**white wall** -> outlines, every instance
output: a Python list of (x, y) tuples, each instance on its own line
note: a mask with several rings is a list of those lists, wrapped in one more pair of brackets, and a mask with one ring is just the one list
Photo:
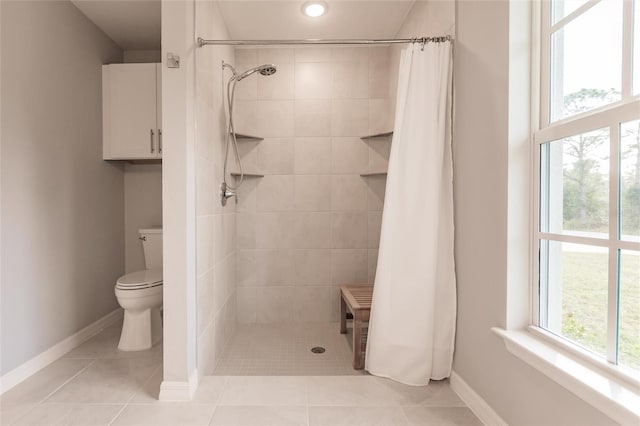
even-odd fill
[[(509, 248), (524, 245), (517, 225), (508, 229), (507, 213), (512, 204), (507, 195), (516, 196), (518, 191), (508, 192), (509, 167), (515, 167), (513, 151), (521, 148), (517, 139), (523, 132), (512, 126), (522, 123), (521, 110), (529, 108), (527, 104), (513, 104), (523, 100), (510, 95), (510, 90), (523, 90), (516, 85), (528, 83), (517, 76), (522, 70), (510, 67), (510, 61), (519, 61), (528, 49), (526, 43), (510, 47), (510, 30), (518, 31), (518, 22), (513, 22), (514, 28), (510, 28), (510, 3), (506, 1), (456, 1), (456, 35), (454, 63), (455, 121), (453, 137), (457, 283), (458, 287), (458, 319), (454, 370), (510, 425), (595, 425), (612, 424), (611, 420), (580, 399), (508, 353), (501, 339), (489, 330), (495, 326), (504, 327), (517, 321), (515, 313), (507, 311), (507, 301), (518, 303), (521, 310), (527, 308), (514, 294), (528, 289), (517, 289), (517, 278), (526, 283), (527, 270), (524, 266), (518, 274), (509, 258), (509, 281), (507, 279)], [(526, 23), (519, 30), (528, 31)], [(515, 113), (515, 123), (509, 113)]]
[(126, 63), (157, 63), (161, 62), (161, 51), (157, 50), (125, 50), (123, 53), (123, 61)]
[[(0, 100), (0, 309), (2, 306), (3, 295), (2, 288), (2, 277), (3, 279), (2, 258), (3, 248), (2, 241), (3, 233), (1, 224), (2, 224), (3, 211), (2, 206), (2, 185), (3, 179), (2, 166), (3, 162), (2, 151), (2, 107), (2, 103)], [(2, 75), (2, 64), (3, 62), (1, 53), (2, 49), (1, 43), (2, 37), (2, 8), (0, 4), (0, 97), (2, 93), (2, 86), (3, 82)], [(3, 325), (7, 322), (0, 313), (0, 347), (2, 342), (2, 335)], [(3, 355), (0, 349), (0, 377), (3, 373), (2, 367), (3, 363)]]
[(189, 400), (197, 387), (197, 318), (196, 273), (195, 126), (195, 21), (195, 5), (193, 1), (180, 1), (162, 0), (162, 58), (169, 52), (181, 56), (180, 68), (167, 68), (164, 60), (162, 65), (163, 131), (163, 170), (162, 177), (163, 205), (163, 277), (164, 281), (163, 292), (164, 323), (163, 334), (165, 348), (163, 362), (163, 382), (161, 386), (160, 400)]
[[(196, 119), (196, 175), (197, 255), (198, 371), (200, 375), (211, 374), (217, 361), (227, 342), (234, 332), (236, 321), (236, 281), (235, 277), (236, 247), (236, 222), (235, 203), (232, 198), (224, 208), (220, 204), (219, 188), (222, 178), (222, 169), (226, 129), (223, 89), (228, 74), (224, 77), (221, 62), (234, 63), (234, 50), (229, 46), (206, 46), (195, 51), (196, 67), (196, 93), (195, 97)], [(229, 39), (228, 33), (216, 2), (196, 1), (196, 36), (208, 39)]]
[(0, 372), (4, 374), (118, 307), (113, 291), (114, 282), (124, 271), (123, 175), (121, 165), (102, 161), (101, 94), (101, 64), (122, 61), (122, 51), (105, 35), (69, 2), (2, 1), (2, 100), (2, 269), (2, 364)]
[(162, 227), (162, 166), (158, 164), (132, 164), (124, 163), (124, 236), (125, 268), (127, 273), (139, 270), (145, 269), (144, 255), (141, 241), (139, 240), (138, 230), (143, 228)]
[(198, 375), (211, 373), (219, 353), (235, 328), (235, 212), (233, 203), (224, 209), (220, 206), (218, 193), (225, 121), (222, 105), (222, 58), (233, 61), (233, 51), (229, 48), (196, 48), (195, 37), (228, 37), (215, 1), (190, 1), (178, 2), (163, 0), (162, 5), (162, 58), (170, 52), (181, 57), (181, 67), (169, 69), (163, 62), (163, 99), (172, 99), (163, 103), (164, 152), (163, 156), (164, 288), (164, 346), (164, 373), (160, 396), (161, 400), (185, 400), (191, 397), (197, 385)]

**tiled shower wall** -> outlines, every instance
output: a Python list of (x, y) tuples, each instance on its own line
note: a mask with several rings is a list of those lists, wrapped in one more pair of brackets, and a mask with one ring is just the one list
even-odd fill
[[(233, 61), (233, 48), (221, 46), (211, 46), (204, 49), (198, 49), (196, 53), (196, 162), (197, 291), (198, 371), (201, 375), (211, 374), (218, 358), (235, 329), (236, 317), (235, 251), (236, 247), (235, 220), (235, 206), (232, 202), (223, 208), (219, 201), (219, 186), (222, 176), (222, 164), (226, 126), (223, 98), (223, 79), (221, 61)], [(197, 33), (204, 38), (229, 38), (215, 2), (196, 1)]]
[(374, 278), (385, 184), (385, 176), (363, 177), (362, 172), (386, 170), (391, 137), (362, 140), (362, 136), (391, 130), (392, 116), (389, 99), (389, 47), (370, 47), (245, 49), (235, 50), (235, 66), (238, 72), (260, 64), (274, 63), (278, 73), (269, 77), (254, 75), (237, 84), (235, 115), (237, 132), (265, 137), (263, 141), (239, 140), (245, 172), (263, 172), (264, 177), (246, 178), (239, 192), (236, 218), (237, 234), (237, 316), (240, 323), (268, 323), (294, 320), (306, 322), (337, 321), (339, 309), (339, 285), (347, 283), (372, 283)]

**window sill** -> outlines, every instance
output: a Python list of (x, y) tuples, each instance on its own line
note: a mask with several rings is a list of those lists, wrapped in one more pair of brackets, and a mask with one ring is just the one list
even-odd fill
[(532, 330), (506, 330), (494, 327), (492, 331), (503, 338), (507, 350), (511, 353), (607, 415), (620, 424), (640, 424), (640, 388), (632, 379), (626, 380), (611, 372), (593, 366), (591, 362), (576, 354), (563, 348), (560, 344), (553, 343), (537, 334), (544, 334), (536, 327), (531, 327)]

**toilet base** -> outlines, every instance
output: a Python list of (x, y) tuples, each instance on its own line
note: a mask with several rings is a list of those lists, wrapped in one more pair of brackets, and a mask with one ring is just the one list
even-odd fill
[(160, 308), (151, 308), (146, 310), (134, 311), (125, 309), (123, 326), (121, 336), (118, 347), (119, 350), (126, 351), (138, 351), (147, 350), (160, 341), (162, 337), (162, 321), (160, 313)]

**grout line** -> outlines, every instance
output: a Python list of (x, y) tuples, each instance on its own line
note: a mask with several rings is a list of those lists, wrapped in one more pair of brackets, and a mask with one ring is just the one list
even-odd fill
[(45, 396), (42, 400), (37, 403), (37, 405), (39, 405), (43, 403), (55, 393), (78, 376), (94, 364), (94, 363), (99, 359), (95, 358), (71, 377), (65, 381), (59, 386), (54, 390)]
[(216, 413), (220, 407), (221, 406), (215, 405), (211, 415), (207, 424), (207, 425), (211, 425), (213, 421), (213, 419)]
[(220, 403), (224, 394), (227, 390), (227, 389), (229, 382), (229, 376), (221, 376), (224, 377), (224, 384), (221, 391), (216, 400), (215, 404), (217, 407)]
[[(156, 368), (147, 379), (142, 384), (139, 388), (138, 390), (144, 390), (146, 384), (150, 382), (157, 372), (163, 368), (162, 364)], [(134, 391), (125, 404), (126, 405), (130, 404), (133, 399), (136, 395), (137, 390), (135, 391)]]
[(43, 405), (47, 399), (80, 374), (92, 365), (94, 364), (97, 359), (93, 359), (88, 364), (73, 375), (59, 386), (49, 393), (42, 399), (37, 402), (33, 403), (26, 403), (33, 406), (27, 410), (24, 414), (15, 419), (12, 424), (19, 424), (18, 422), (29, 414), (35, 409), (39, 406)]
[[(34, 403), (36, 404), (29, 404), (32, 405), (32, 406), (26, 410), (23, 414), (14, 419), (11, 425), (17, 425), (20, 420), (24, 418), (31, 413), (34, 409), (40, 405), (39, 403)], [(0, 417), (1, 415), (1, 410), (0, 412)], [(1, 420), (2, 420), (1, 416), (0, 419)]]
[(412, 424), (411, 423), (406, 412), (405, 407), (401, 406), (400, 409), (402, 413), (404, 418), (405, 418), (407, 426), (408, 425)]
[(310, 421), (310, 407), (309, 409), (310, 403), (310, 398), (311, 382), (308, 377), (305, 377), (304, 383), (305, 381), (306, 395), (306, 406), (307, 422), (307, 426), (310, 426), (311, 422)]
[(128, 405), (129, 404), (123, 404), (121, 409), (118, 412), (110, 421), (108, 424), (109, 426), (112, 425), (115, 420), (121, 415)]

